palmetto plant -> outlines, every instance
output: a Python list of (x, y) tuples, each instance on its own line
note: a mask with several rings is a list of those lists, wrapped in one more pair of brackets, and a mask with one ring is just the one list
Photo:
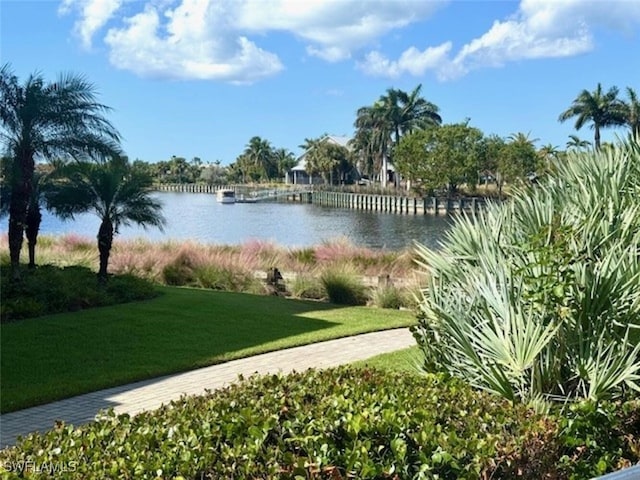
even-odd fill
[(640, 148), (636, 142), (598, 152), (572, 153), (569, 162), (557, 162), (551, 174), (540, 185), (523, 187), (515, 192), (510, 203), (490, 207), (475, 219), (460, 218), (449, 233), (442, 252), (433, 252), (421, 246), (417, 247), (421, 266), (430, 273), (430, 282), (422, 296), (422, 313), (416, 333), (425, 355), (425, 364), (463, 378), (476, 386), (499, 394), (514, 401), (535, 402), (540, 400), (586, 398), (596, 400), (618, 396), (628, 389), (638, 390), (640, 377)]

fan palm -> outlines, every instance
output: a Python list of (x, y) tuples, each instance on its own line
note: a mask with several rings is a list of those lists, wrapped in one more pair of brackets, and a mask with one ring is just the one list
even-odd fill
[(41, 74), (33, 74), (22, 84), (12, 72), (6, 63), (0, 70), (0, 119), (2, 126), (0, 134), (5, 152), (14, 162), (14, 173), (11, 177), (9, 207), (9, 245), (12, 273), (14, 279), (19, 277), (19, 260), (29, 202), (32, 194), (35, 163), (36, 158), (62, 158), (77, 157), (95, 154), (111, 154), (119, 149), (119, 134), (104, 115), (109, 111), (108, 107), (96, 101), (95, 88), (84, 77), (70, 74), (60, 76), (56, 83), (46, 83)]
[(576, 117), (575, 128), (579, 130), (590, 121), (594, 130), (594, 140), (596, 149), (600, 149), (601, 141), (600, 130), (604, 128), (622, 125), (625, 121), (622, 111), (622, 104), (618, 97), (618, 88), (614, 86), (610, 88), (607, 92), (603, 92), (602, 85), (598, 83), (596, 89), (592, 92), (584, 90), (579, 94), (568, 109), (560, 114), (559, 121), (563, 122), (571, 118)]
[(114, 236), (118, 233), (119, 227), (135, 224), (145, 227), (152, 226), (162, 229), (165, 222), (160, 203), (151, 197), (150, 190), (152, 178), (140, 171), (132, 168), (126, 159), (121, 157), (116, 157), (96, 163), (82, 162), (75, 162), (60, 169), (56, 188), (47, 197), (48, 205), (61, 217), (72, 218), (77, 213), (92, 212), (99, 216), (101, 222), (97, 238), (100, 259), (98, 277), (100, 281), (106, 281), (109, 258)]

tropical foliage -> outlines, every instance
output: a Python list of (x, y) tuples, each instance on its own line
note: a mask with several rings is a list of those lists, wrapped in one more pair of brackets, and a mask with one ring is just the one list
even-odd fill
[(164, 221), (161, 211), (161, 204), (150, 195), (151, 178), (138, 170), (132, 168), (125, 157), (113, 157), (104, 161), (92, 163), (86, 162), (75, 162), (58, 169), (56, 188), (48, 195), (47, 200), (52, 209), (60, 216), (73, 218), (75, 214), (83, 212), (93, 212), (101, 219), (98, 235), (98, 246), (100, 257), (98, 277), (101, 281), (106, 281), (108, 264), (114, 237), (121, 225), (135, 224), (162, 228)]
[(569, 134), (569, 139), (566, 143), (566, 150), (580, 150), (587, 149), (591, 147), (591, 141), (580, 139), (577, 135)]
[(623, 116), (625, 124), (630, 128), (631, 137), (636, 141), (640, 141), (640, 101), (636, 92), (632, 87), (626, 87), (627, 101), (623, 101)]
[(630, 389), (638, 389), (640, 377), (640, 249), (640, 147), (636, 144), (624, 144), (611, 149), (570, 155), (567, 162), (558, 162), (549, 177), (536, 186), (525, 186), (516, 190), (510, 202), (489, 208), (475, 219), (460, 218), (448, 235), (443, 250), (436, 253), (418, 245), (422, 266), (429, 274), (429, 285), (423, 292), (421, 320), (416, 333), (425, 354), (425, 365), (465, 379), (475, 386), (499, 394), (510, 400), (528, 402), (583, 398), (598, 400), (620, 396)]
[(507, 141), (500, 152), (497, 169), (500, 175), (500, 181), (506, 181), (513, 184), (521, 182), (526, 178), (535, 174), (539, 167), (539, 163), (540, 157), (534, 144), (538, 139), (530, 139), (528, 134), (519, 132), (509, 136)]
[(355, 176), (351, 174), (354, 168), (353, 157), (349, 149), (332, 141), (328, 135), (313, 139), (305, 139), (303, 146), (305, 150), (306, 170), (308, 174), (313, 175), (320, 174), (324, 179), (325, 183), (329, 184), (351, 182)]
[(33, 192), (33, 181), (36, 159), (54, 159), (83, 158), (97, 154), (110, 155), (119, 150), (119, 135), (105, 116), (110, 109), (97, 101), (95, 88), (84, 77), (70, 74), (60, 76), (56, 82), (47, 83), (40, 73), (32, 74), (22, 84), (6, 63), (0, 70), (0, 114), (1, 128), (0, 135), (6, 155), (11, 159), (11, 174), (7, 178), (10, 183), (9, 216), (9, 245), (13, 278), (19, 277), (19, 261), (30, 200)]
[(601, 83), (598, 83), (596, 89), (592, 92), (584, 90), (578, 95), (569, 108), (560, 114), (559, 121), (563, 122), (571, 118), (576, 117), (575, 126), (576, 130), (581, 129), (586, 123), (591, 123), (591, 127), (594, 131), (594, 140), (595, 148), (599, 149), (601, 145), (601, 129), (604, 128), (618, 126), (624, 124), (625, 120), (623, 111), (625, 106), (618, 98), (619, 89), (614, 86), (604, 93)]
[(444, 125), (437, 128), (433, 127), (418, 131), (405, 136), (401, 140), (394, 154), (394, 163), (399, 172), (413, 183), (414, 188), (418, 187), (425, 191), (432, 191), (438, 189), (445, 189), (451, 194), (456, 193), (458, 186), (463, 183), (475, 185), (477, 181), (480, 159), (483, 153), (483, 136), (480, 130), (470, 126), (466, 123)]
[(249, 181), (279, 181), (283, 179), (287, 171), (295, 165), (295, 159), (292, 153), (283, 148), (274, 148), (269, 141), (258, 136), (255, 136), (250, 139), (243, 152), (229, 168), (229, 176), (234, 179), (245, 183)]
[(418, 85), (414, 90), (408, 93), (398, 89), (391, 88), (371, 106), (366, 106), (358, 109), (355, 123), (356, 131), (354, 144), (356, 152), (360, 154), (368, 168), (379, 167), (383, 170), (380, 175), (382, 184), (386, 187), (388, 166), (387, 161), (392, 154), (393, 148), (399, 144), (401, 137), (405, 134), (431, 126), (439, 125), (442, 120), (438, 112), (439, 108), (434, 104), (421, 97), (421, 85)]

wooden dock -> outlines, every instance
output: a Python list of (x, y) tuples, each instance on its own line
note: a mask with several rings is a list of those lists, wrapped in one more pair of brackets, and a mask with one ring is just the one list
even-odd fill
[(231, 189), (236, 190), (238, 202), (253, 203), (259, 201), (283, 201), (305, 203), (329, 207), (351, 209), (365, 211), (417, 215), (445, 215), (458, 212), (476, 213), (486, 205), (486, 200), (481, 197), (461, 197), (457, 198), (435, 197), (412, 197), (401, 195), (393, 195), (315, 190), (310, 186), (303, 188), (267, 188), (259, 186), (252, 187), (245, 185), (227, 185), (221, 186), (202, 184), (158, 184), (154, 188), (159, 191), (170, 192), (201, 193), (215, 194), (219, 189)]

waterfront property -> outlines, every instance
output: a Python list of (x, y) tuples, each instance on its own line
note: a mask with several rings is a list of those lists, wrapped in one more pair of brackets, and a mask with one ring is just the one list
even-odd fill
[[(321, 184), (325, 183), (323, 178), (317, 174), (309, 173), (307, 169), (307, 159), (309, 152), (308, 150), (300, 155), (297, 160), (297, 164), (289, 171), (286, 174), (285, 184)], [(343, 136), (327, 135), (321, 141), (342, 147), (349, 148), (350, 137)]]

